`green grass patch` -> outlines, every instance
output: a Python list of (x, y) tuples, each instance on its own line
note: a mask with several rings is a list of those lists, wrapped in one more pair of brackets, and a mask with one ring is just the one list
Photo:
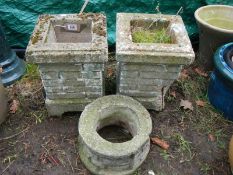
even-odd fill
[(27, 64), (26, 67), (26, 73), (23, 78), (23, 80), (31, 80), (38, 79), (40, 78), (39, 69), (38, 71), (38, 66), (34, 64)]
[(170, 35), (168, 34), (167, 33), (165, 28), (163, 28), (159, 30), (136, 30), (132, 32), (132, 38), (133, 42), (138, 43), (172, 43), (172, 40)]

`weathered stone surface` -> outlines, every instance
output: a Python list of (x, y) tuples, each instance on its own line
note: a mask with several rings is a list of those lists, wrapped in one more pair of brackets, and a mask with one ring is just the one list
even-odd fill
[[(183, 22), (180, 16), (176, 15), (166, 15), (146, 14), (121, 13), (117, 14), (116, 47), (116, 58), (118, 63), (117, 70), (117, 93), (131, 96), (138, 100), (148, 109), (161, 110), (164, 108), (164, 97), (171, 84), (178, 78), (183, 65), (190, 64), (193, 62), (195, 56)], [(131, 21), (149, 21), (149, 23), (159, 21), (164, 21), (168, 23), (167, 31), (169, 31), (173, 41), (171, 44), (157, 43), (134, 43), (132, 40), (131, 27)]]
[[(83, 15), (73, 14), (49, 15), (44, 15), (40, 16), (33, 33), (26, 51), (26, 58), (28, 62), (36, 63), (39, 65), (39, 69), (46, 94), (46, 105), (50, 115), (62, 115), (62, 113), (69, 111), (82, 111), (86, 105), (95, 99), (104, 95), (104, 79), (105, 63), (108, 59), (108, 55), (106, 33), (106, 19), (104, 15), (88, 13)], [(62, 26), (68, 23), (82, 24), (80, 33), (69, 33), (63, 31), (62, 29), (58, 30), (56, 25)], [(70, 41), (66, 40), (70, 37)]]
[[(101, 97), (85, 107), (85, 109), (82, 113), (79, 122), (79, 154), (82, 161), (85, 165), (93, 174), (102, 175), (124, 175), (133, 173), (141, 164), (145, 160), (150, 148), (150, 141), (149, 136), (152, 129), (152, 123), (149, 112), (138, 102), (129, 97), (118, 95), (113, 95), (109, 96)], [(102, 138), (97, 132), (100, 129), (111, 124), (122, 125), (134, 136), (131, 140), (121, 143), (112, 143)]]

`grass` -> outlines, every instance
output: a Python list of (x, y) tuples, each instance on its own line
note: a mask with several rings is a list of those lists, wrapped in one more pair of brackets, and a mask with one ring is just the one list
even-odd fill
[(171, 43), (172, 41), (171, 36), (168, 34), (167, 33), (165, 28), (163, 28), (159, 30), (145, 30), (147, 29), (141, 30), (136, 30), (132, 32), (132, 38), (133, 42), (138, 43)]
[(168, 161), (170, 157), (170, 156), (166, 150), (162, 150), (160, 153), (160, 157), (161, 155), (165, 161)]
[(181, 154), (181, 155), (185, 155), (185, 154), (189, 155), (188, 158), (190, 161), (193, 158), (192, 147), (191, 145), (192, 143), (186, 140), (181, 134), (177, 133), (174, 136), (175, 140), (178, 145), (178, 152), (182, 153)]
[(226, 145), (224, 141), (222, 140), (226, 138), (226, 136), (223, 131), (224, 130), (220, 129), (216, 131), (215, 130), (214, 135), (216, 139), (217, 145), (220, 149), (226, 149)]
[(40, 78), (39, 69), (38, 71), (38, 66), (34, 64), (31, 64), (27, 63), (26, 66), (26, 73), (21, 81), (25, 81), (30, 80), (38, 79)]
[(39, 113), (37, 112), (31, 112), (30, 114), (34, 119), (35, 117), (35, 122), (36, 124), (40, 124), (46, 119), (47, 115), (46, 116), (46, 111), (40, 111)]
[(205, 163), (201, 164), (201, 169), (200, 169), (203, 174), (205, 175), (209, 174), (209, 172), (211, 169), (210, 165), (206, 164), (208, 163)]
[(15, 155), (8, 155), (8, 156), (4, 158), (2, 162), (5, 163), (10, 163), (16, 159), (17, 158), (17, 154), (13, 154)]
[[(199, 132), (207, 134), (211, 133), (213, 134), (217, 131), (219, 130), (219, 126), (225, 125), (225, 123), (230, 123), (232, 122), (226, 120), (219, 111), (218, 111), (209, 103), (208, 98), (207, 92), (208, 86), (208, 78), (195, 74), (193, 71), (189, 71), (190, 73), (190, 78), (189, 78), (182, 80), (178, 80), (176, 86), (182, 94), (183, 98), (185, 99), (189, 99), (192, 103), (194, 107), (195, 107), (193, 112), (192, 110), (190, 115), (190, 112), (186, 115), (185, 111), (183, 111), (186, 119), (190, 120), (193, 127), (199, 131)], [(195, 101), (198, 101), (196, 100), (200, 100), (205, 102), (205, 106), (203, 107), (199, 107), (195, 105)]]

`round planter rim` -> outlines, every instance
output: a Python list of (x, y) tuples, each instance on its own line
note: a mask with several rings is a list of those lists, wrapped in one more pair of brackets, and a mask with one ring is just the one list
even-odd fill
[(199, 16), (199, 12), (203, 10), (203, 9), (207, 9), (213, 7), (221, 7), (228, 8), (233, 10), (233, 6), (225, 5), (206, 5), (208, 6), (204, 6), (197, 9), (194, 14), (195, 17), (197, 22), (214, 30), (223, 32), (233, 34), (233, 30), (230, 30), (217, 27), (214, 26), (209, 24), (210, 23), (205, 22), (205, 20), (201, 19)]
[[(97, 99), (85, 107), (85, 108), (80, 117), (79, 124), (79, 134), (87, 146), (96, 152), (103, 155), (114, 156), (118, 157), (127, 155), (129, 153), (133, 153), (138, 151), (139, 147), (148, 141), (150, 132), (152, 131), (152, 121), (149, 113), (139, 102), (135, 100), (131, 97), (120, 95), (109, 95)], [(108, 108), (112, 105), (117, 107), (125, 107), (120, 103), (123, 102), (128, 104), (127, 108), (129, 108), (135, 112), (140, 128), (138, 128), (138, 133), (130, 140), (125, 142), (119, 143), (113, 143), (106, 140), (101, 137), (97, 132), (94, 125), (94, 118), (100, 118), (100, 113), (103, 109)], [(112, 99), (114, 102), (113, 104), (109, 101), (104, 101), (108, 99), (108, 100)], [(129, 148), (129, 149), (122, 150), (122, 147)], [(93, 112), (97, 116), (91, 115)], [(88, 128), (89, 132), (86, 132), (86, 128)], [(88, 119), (93, 119), (89, 122)], [(102, 148), (104, 144), (105, 149)]]
[(214, 56), (214, 63), (217, 70), (218, 71), (222, 74), (225, 78), (233, 83), (233, 69), (231, 68), (230, 67), (226, 62), (223, 57), (224, 51), (229, 47), (233, 47), (233, 42), (226, 44), (217, 49), (217, 50)]

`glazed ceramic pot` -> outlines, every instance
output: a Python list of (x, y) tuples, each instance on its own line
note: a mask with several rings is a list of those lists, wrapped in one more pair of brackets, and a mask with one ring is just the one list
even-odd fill
[(195, 16), (199, 30), (199, 56), (202, 62), (208, 70), (210, 70), (214, 67), (213, 60), (213, 56), (217, 48), (224, 44), (231, 42), (233, 42), (233, 6), (219, 5), (209, 5), (200, 8), (195, 11)]
[(233, 42), (224, 45), (217, 50), (214, 57), (214, 61), (215, 69), (213, 73), (211, 75), (210, 81), (208, 89), (208, 97), (211, 104), (217, 109), (223, 113), (224, 117), (228, 119), (233, 121), (233, 68)]
[(8, 43), (2, 27), (0, 21), (0, 67), (4, 68), (0, 76), (2, 80), (2, 82), (4, 86), (8, 86), (12, 84), (16, 81), (20, 79), (24, 74), (26, 70), (25, 64), (23, 60), (18, 58), (18, 57), (15, 52), (11, 49), (9, 44)]
[(7, 114), (7, 97), (6, 92), (2, 84), (1, 77), (0, 80), (0, 124), (4, 122), (6, 118)]

